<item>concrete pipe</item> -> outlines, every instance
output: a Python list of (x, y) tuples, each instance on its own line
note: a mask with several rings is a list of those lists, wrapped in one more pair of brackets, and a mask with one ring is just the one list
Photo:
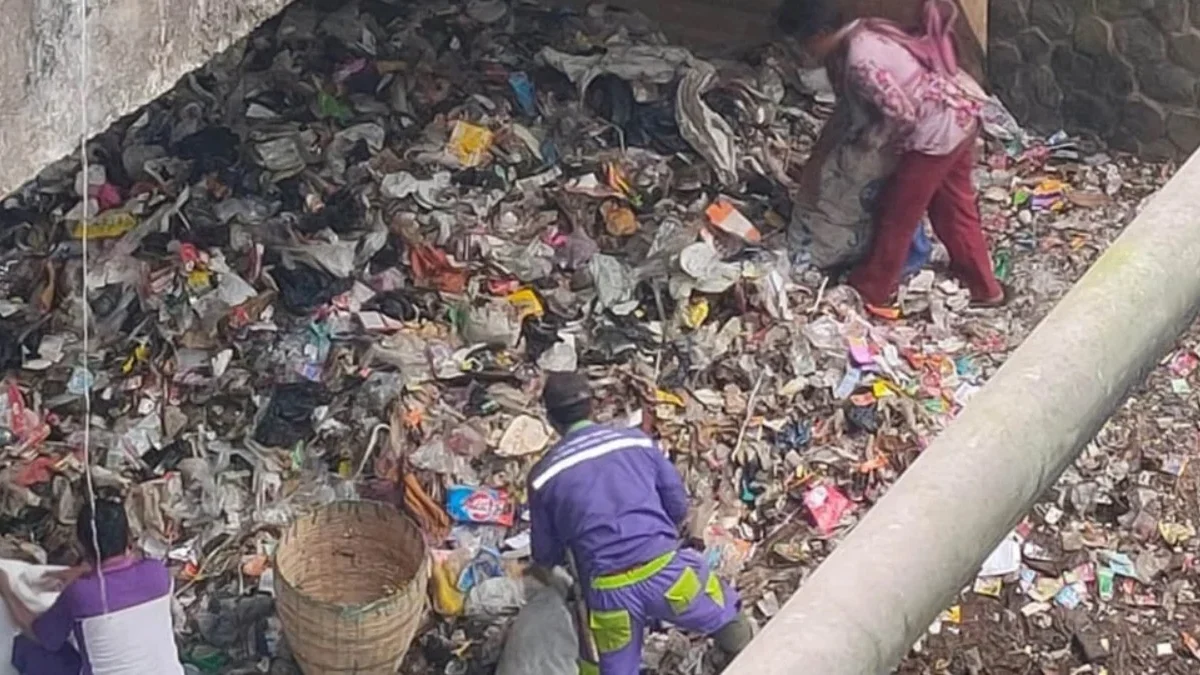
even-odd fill
[(1196, 316), (1200, 300), (1200, 203), (1194, 197), (1200, 186), (1200, 160), (1193, 156), (965, 408), (795, 594), (727, 671), (725, 675), (874, 675), (891, 672), (936, 617), (974, 577), (983, 561), (1070, 463)]

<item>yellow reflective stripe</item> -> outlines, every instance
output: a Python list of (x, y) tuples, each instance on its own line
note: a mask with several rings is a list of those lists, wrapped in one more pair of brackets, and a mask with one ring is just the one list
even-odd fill
[(724, 592), (719, 578), (714, 570), (710, 570), (705, 589), (706, 594), (720, 607), (725, 607), (725, 602)]
[(695, 571), (690, 567), (685, 567), (679, 578), (669, 587), (664, 596), (668, 604), (676, 616), (684, 614), (701, 591), (701, 582)]
[(605, 654), (620, 651), (632, 643), (632, 619), (628, 611), (622, 610), (613, 611), (595, 611), (589, 612), (589, 623), (599, 654)]
[(578, 669), (579, 675), (600, 675), (599, 665), (582, 660), (578, 661)]
[(637, 584), (650, 578), (666, 567), (674, 558), (677, 552), (671, 551), (641, 566), (626, 572), (616, 574), (600, 576), (593, 579), (590, 586), (595, 590), (616, 590)]

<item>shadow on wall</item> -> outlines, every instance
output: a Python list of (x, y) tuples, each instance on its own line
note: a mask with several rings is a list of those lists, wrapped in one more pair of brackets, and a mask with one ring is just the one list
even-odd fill
[(1200, 0), (990, 0), (989, 68), (992, 84), (1017, 118), (1046, 133), (1062, 128), (1072, 132), (1096, 134), (1114, 146), (1150, 158), (1184, 158), (1200, 146), (1200, 114), (1196, 111), (1200, 86)]

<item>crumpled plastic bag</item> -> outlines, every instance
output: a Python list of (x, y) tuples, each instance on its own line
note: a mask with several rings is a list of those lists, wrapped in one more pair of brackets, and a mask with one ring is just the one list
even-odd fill
[(281, 385), (275, 390), (254, 432), (254, 441), (268, 447), (290, 448), (300, 441), (310, 439), (314, 433), (312, 415), (316, 408), (330, 403), (331, 395), (324, 386), (313, 382), (303, 381)]
[(467, 595), (466, 608), (466, 615), (474, 617), (489, 616), (499, 616), (517, 611), (525, 603), (524, 589), (521, 581), (505, 576), (500, 576), (487, 579), (475, 584)]
[(382, 149), (386, 136), (385, 130), (376, 123), (363, 123), (346, 128), (338, 132), (334, 137), (325, 152), (326, 163), (334, 175), (345, 175), (346, 169), (347, 154), (359, 143), (364, 143), (372, 154), (378, 153)]
[(449, 476), (452, 480), (469, 481), (477, 481), (477, 476), (468, 459), (455, 453), (448, 451), (445, 441), (440, 437), (435, 437), (420, 445), (412, 454), (409, 459), (413, 466), (419, 469)]
[(291, 268), (280, 266), (271, 271), (271, 276), (279, 287), (281, 304), (290, 312), (300, 316), (304, 316), (329, 303), (333, 298), (349, 289), (353, 281), (348, 278), (338, 278), (321, 269), (303, 264), (298, 264)]
[(596, 288), (598, 305), (602, 309), (608, 309), (632, 298), (635, 283), (632, 271), (620, 260), (612, 256), (597, 253), (589, 262), (589, 270)]
[[(486, 238), (488, 250), (487, 256), (518, 279), (524, 282), (530, 283), (546, 278), (551, 274), (558, 254), (554, 248), (539, 239), (535, 239), (527, 244), (503, 241), (496, 237)], [(587, 250), (584, 254), (591, 255)]]
[(510, 626), (496, 671), (496, 675), (575, 675), (578, 671), (578, 645), (573, 614), (567, 602), (568, 580), (556, 578), (553, 585), (547, 587), (527, 580), (526, 585), (529, 590), (526, 603)]
[(467, 310), (462, 329), (462, 338), (471, 344), (484, 344), (497, 347), (512, 348), (520, 341), (521, 325), (514, 307), (505, 300), (497, 299), (478, 307), (472, 307)]
[(432, 288), (449, 293), (461, 293), (466, 287), (468, 270), (453, 265), (444, 251), (429, 245), (417, 245), (410, 249), (410, 262), (414, 279), (418, 286)]
[(326, 241), (314, 241), (297, 248), (279, 248), (285, 253), (287, 258), (295, 261), (300, 264), (299, 260), (303, 259), (321, 267), (336, 279), (343, 279), (351, 277), (356, 269), (356, 255), (357, 245), (355, 241), (342, 240), (334, 242)]
[(317, 145), (317, 134), (310, 129), (261, 141), (254, 148), (254, 154), (258, 164), (272, 173), (272, 179), (277, 182), (301, 173), (309, 163), (316, 162), (319, 156), (315, 149)]
[(726, 186), (736, 184), (738, 179), (737, 171), (738, 161), (737, 138), (728, 122), (705, 103), (702, 97), (715, 83), (717, 75), (715, 67), (705, 61), (694, 61), (690, 70), (683, 77), (677, 90), (676, 119), (682, 136), (714, 169), (721, 184)]
[(575, 372), (578, 368), (578, 354), (575, 336), (571, 334), (559, 334), (560, 340), (552, 345), (539, 356), (537, 363), (542, 370), (548, 372)]
[(700, 241), (686, 247), (680, 255), (679, 261), (681, 268), (693, 282), (694, 288), (700, 292), (718, 294), (727, 291), (741, 277), (741, 270), (738, 265), (721, 261), (719, 253), (709, 241)]
[(677, 47), (642, 45), (610, 46), (602, 54), (584, 55), (570, 55), (546, 46), (539, 54), (539, 61), (561, 72), (578, 86), (581, 98), (594, 78), (604, 74), (611, 74), (627, 81), (658, 84), (667, 84), (675, 80), (686, 65), (692, 62), (694, 58), (689, 50)]
[(402, 330), (392, 335), (385, 336), (370, 348), (364, 362), (370, 364), (382, 362), (392, 365), (399, 369), (405, 385), (412, 386), (434, 379), (427, 354), (429, 342), (414, 332)]
[(442, 616), (452, 617), (462, 615), (465, 609), (465, 594), (459, 590), (454, 580), (457, 574), (451, 559), (452, 553), (433, 551), (434, 564), (431, 572), (430, 587), (431, 603), (435, 612)]
[(248, 596), (218, 599), (214, 597), (208, 598), (208, 605), (196, 612), (196, 625), (199, 632), (209, 644), (222, 648), (232, 647), (254, 625), (272, 615), (275, 607), (274, 598), (265, 594), (256, 594)]
[(413, 174), (405, 171), (385, 175), (381, 180), (379, 188), (381, 196), (391, 199), (403, 199), (415, 193), (423, 181), (418, 180)]
[(503, 435), (496, 450), (496, 454), (501, 457), (518, 457), (535, 454), (544, 449), (549, 442), (551, 437), (544, 423), (534, 417), (527, 415), (521, 415), (512, 420)]
[(984, 133), (1006, 144), (1014, 143), (1019, 147), (1027, 146), (1028, 135), (1011, 113), (997, 97), (991, 96), (983, 103), (980, 115)]

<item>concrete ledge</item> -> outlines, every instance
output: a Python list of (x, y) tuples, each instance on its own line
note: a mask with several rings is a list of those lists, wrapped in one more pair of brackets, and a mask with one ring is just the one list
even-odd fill
[(1196, 316), (1200, 301), (1200, 203), (1194, 197), (1200, 185), (1200, 160), (1194, 155), (991, 379), (964, 411), (933, 443), (808, 580), (729, 668), (725, 675), (792, 675), (800, 672), (827, 675), (874, 675), (891, 672), (929, 625), (975, 575), (988, 554), (1051, 485)]
[[(88, 26), (90, 71), (89, 136), (170, 89), (178, 80), (285, 7), (289, 0), (89, 0)], [(80, 53), (79, 0), (0, 0), (0, 16), (6, 17), (0, 36), (0, 143), (0, 194), (9, 194), (47, 165), (77, 148), (80, 131)]]

